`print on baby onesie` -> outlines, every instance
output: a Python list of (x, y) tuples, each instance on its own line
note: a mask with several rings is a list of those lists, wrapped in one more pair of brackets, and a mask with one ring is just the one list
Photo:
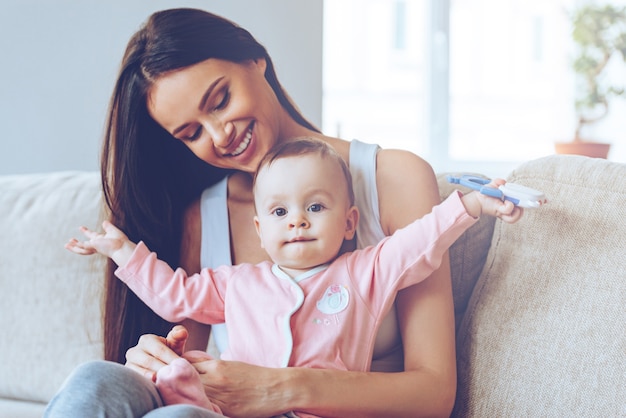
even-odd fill
[(344, 286), (339, 284), (335, 284), (328, 287), (321, 299), (317, 302), (316, 306), (319, 311), (325, 314), (336, 314), (346, 309), (349, 303), (349, 294), (348, 289)]

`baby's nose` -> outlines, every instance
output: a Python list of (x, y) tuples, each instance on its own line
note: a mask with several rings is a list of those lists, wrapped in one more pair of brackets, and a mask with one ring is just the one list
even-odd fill
[(296, 216), (290, 223), (290, 228), (308, 228), (310, 225), (308, 221), (305, 217), (300, 216)]

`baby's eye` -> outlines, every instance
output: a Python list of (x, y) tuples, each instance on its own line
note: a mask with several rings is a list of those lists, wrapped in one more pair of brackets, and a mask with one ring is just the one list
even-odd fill
[(285, 216), (287, 213), (286, 209), (282, 208), (276, 208), (272, 213), (277, 216), (280, 217)]
[(319, 212), (323, 209), (323, 205), (318, 203), (316, 203), (309, 206), (308, 211), (313, 212)]

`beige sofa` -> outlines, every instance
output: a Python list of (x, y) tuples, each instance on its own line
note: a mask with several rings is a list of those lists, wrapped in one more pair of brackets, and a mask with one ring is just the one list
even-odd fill
[[(456, 243), (451, 253), (457, 314), (459, 387), (454, 417), (572, 416), (603, 417), (626, 415), (626, 165), (574, 156), (551, 156), (521, 165), (508, 179), (544, 191), (550, 200), (546, 207), (528, 211), (522, 222), (512, 225), (483, 220)], [(40, 417), (45, 405), (72, 369), (79, 363), (101, 357), (102, 346), (100, 327), (103, 259), (74, 256), (62, 248), (68, 238), (76, 235), (79, 224), (95, 226), (99, 217), (100, 198), (98, 173), (65, 172), (36, 175), (0, 176), (0, 331), (0, 417)], [(442, 174), (440, 181), (442, 196), (453, 190)]]

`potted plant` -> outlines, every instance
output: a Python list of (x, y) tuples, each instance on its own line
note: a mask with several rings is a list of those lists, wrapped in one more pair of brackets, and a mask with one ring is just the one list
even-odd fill
[(608, 113), (610, 100), (615, 97), (625, 95), (624, 86), (613, 85), (607, 77), (606, 71), (608, 62), (619, 54), (626, 64), (626, 7), (618, 7), (610, 5), (600, 5), (588, 4), (576, 10), (571, 16), (572, 24), (572, 37), (576, 47), (575, 54), (572, 66), (576, 76), (576, 98), (575, 105), (577, 116), (577, 123), (574, 139), (569, 142), (555, 143), (556, 152), (563, 154), (579, 154), (594, 157), (606, 158), (611, 144), (595, 142), (585, 138), (583, 131), (584, 127), (594, 123), (605, 117)]

